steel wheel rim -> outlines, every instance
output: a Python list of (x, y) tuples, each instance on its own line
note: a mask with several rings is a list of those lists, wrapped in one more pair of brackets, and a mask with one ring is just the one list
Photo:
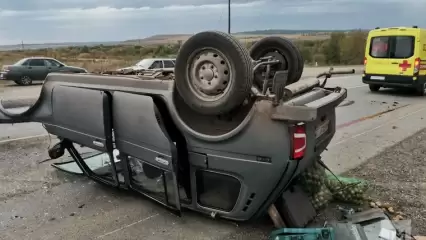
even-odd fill
[(22, 78), (21, 76), (21, 81), (23, 84), (27, 84), (31, 83), (31, 78), (30, 78), (27, 76), (23, 76)]
[(231, 63), (227, 57), (219, 50), (212, 48), (205, 48), (193, 53), (189, 59), (189, 61), (187, 72), (187, 80), (191, 91), (195, 96), (204, 101), (215, 101), (223, 97), (230, 89), (233, 82), (233, 76), (235, 75), (231, 67)]

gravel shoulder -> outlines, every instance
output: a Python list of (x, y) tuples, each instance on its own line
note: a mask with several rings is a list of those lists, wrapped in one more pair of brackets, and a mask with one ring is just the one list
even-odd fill
[(382, 152), (369, 160), (364, 164), (356, 168), (349, 171), (343, 175), (364, 179), (369, 181), (372, 187), (372, 197), (382, 202), (387, 202), (394, 206), (397, 211), (401, 211), (406, 215), (405, 218), (412, 220), (413, 233), (419, 235), (426, 235), (426, 136), (426, 129), (423, 129), (412, 136), (386, 149)]

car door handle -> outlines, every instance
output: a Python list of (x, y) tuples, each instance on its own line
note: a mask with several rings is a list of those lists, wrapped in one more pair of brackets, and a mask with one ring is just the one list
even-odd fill
[(105, 145), (101, 142), (97, 140), (94, 140), (93, 142), (93, 146), (94, 144), (95, 146), (103, 148), (104, 146)]
[(32, 67), (28, 67), (28, 69), (32, 69)]
[(161, 156), (157, 156), (155, 159), (155, 161), (159, 163), (167, 166), (169, 165), (169, 161), (164, 158)]
[(398, 64), (398, 62), (393, 62), (390, 64)]

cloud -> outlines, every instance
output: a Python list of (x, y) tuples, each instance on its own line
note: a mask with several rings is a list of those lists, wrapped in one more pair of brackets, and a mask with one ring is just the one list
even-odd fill
[[(155, 34), (192, 33), (205, 30), (218, 30), (227, 31), (227, 0), (85, 0), (51, 0), (47, 1), (33, 0), (25, 0), (13, 1), (0, 0), (0, 29), (1, 33), (0, 44), (9, 44), (21, 39), (27, 42), (99, 41), (122, 40), (146, 37)], [(371, 28), (378, 26), (420, 25), (424, 21), (422, 13), (426, 10), (426, 0), (277, 0), (232, 0), (232, 31), (241, 31), (261, 29), (318, 29)]]
[[(53, 8), (41, 10), (0, 10), (0, 17), (19, 17), (36, 16), (35, 20), (67, 20), (98, 19), (135, 18), (147, 18), (154, 17), (163, 18), (166, 16), (183, 16), (180, 14), (200, 15), (209, 14), (214, 14), (222, 11), (228, 8), (227, 4), (222, 3), (218, 4), (190, 5), (177, 5), (173, 4), (168, 6), (158, 7), (145, 6), (137, 7), (122, 7), (120, 8), (103, 5), (91, 8), (63, 8), (61, 9)], [(231, 4), (233, 11), (237, 16), (243, 12), (250, 12), (250, 8), (261, 6), (267, 3), (264, 1), (251, 1), (253, 2), (237, 3)], [(81, 0), (73, 0), (77, 2)]]

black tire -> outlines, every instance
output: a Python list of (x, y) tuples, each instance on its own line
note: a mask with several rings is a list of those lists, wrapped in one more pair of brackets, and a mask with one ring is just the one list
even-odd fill
[(419, 86), (416, 90), (418, 96), (424, 96), (426, 95), (425, 90), (426, 92), (426, 86), (423, 84), (420, 85), (422, 86)]
[[(257, 60), (267, 55), (268, 53), (276, 51), (285, 59), (285, 63), (279, 65), (277, 70), (288, 70), (289, 72), (287, 85), (288, 84), (294, 83), (300, 80), (303, 71), (304, 65), (304, 60), (302, 55), (298, 48), (288, 39), (280, 37), (272, 36), (270, 37), (266, 37), (256, 42), (250, 49), (250, 55), (252, 59)], [(259, 87), (263, 85), (263, 79), (260, 74), (255, 74), (255, 84)]]
[(23, 86), (27, 86), (32, 85), (32, 81), (33, 81), (29, 76), (23, 75), (25, 76), (20, 76), (22, 77), (18, 80), (13, 81), (18, 85)]
[[(216, 31), (206, 31), (194, 35), (187, 40), (182, 46), (176, 58), (175, 73), (175, 83), (177, 91), (187, 105), (200, 114), (213, 115), (217, 115), (227, 113), (241, 105), (250, 94), (253, 81), (253, 64), (248, 52), (237, 39), (228, 34)], [(193, 79), (200, 81), (207, 82), (210, 86), (203, 83), (202, 88), (212, 87), (212, 91), (217, 91), (217, 93), (205, 93), (205, 89), (199, 90), (194, 86)], [(211, 75), (207, 77), (209, 81), (202, 80), (204, 75), (201, 71), (206, 71), (205, 64), (212, 67)], [(204, 62), (199, 59), (209, 58), (212, 62)], [(196, 55), (204, 51), (209, 52), (199, 56)], [(219, 83), (223, 84), (224, 89), (215, 89), (223, 87)], [(191, 70), (193, 70), (193, 78), (191, 75)]]
[(370, 91), (374, 92), (378, 92), (380, 90), (381, 86), (379, 85), (373, 84), (369, 84), (369, 87)]

